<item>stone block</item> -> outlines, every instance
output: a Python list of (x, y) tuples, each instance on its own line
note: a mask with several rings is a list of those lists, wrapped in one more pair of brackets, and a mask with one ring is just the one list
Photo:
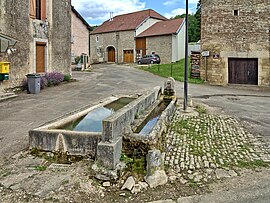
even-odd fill
[(160, 185), (166, 184), (168, 180), (168, 178), (164, 170), (164, 163), (165, 153), (162, 153), (158, 150), (151, 150), (148, 152), (147, 159), (147, 174), (145, 178), (145, 180), (149, 185), (152, 189), (153, 188)]
[(152, 175), (154, 174), (156, 170), (164, 170), (164, 165), (165, 153), (161, 153), (160, 150), (151, 150), (148, 152), (147, 159), (147, 176)]
[(140, 97), (133, 102), (124, 107), (116, 112), (112, 115), (104, 120), (103, 121), (103, 126), (102, 141), (105, 142), (110, 142), (112, 143), (119, 139), (123, 134), (132, 132), (131, 131), (131, 126), (130, 128), (131, 123), (135, 120), (135, 115), (140, 113), (143, 111), (156, 101), (158, 93), (159, 93), (161, 88), (157, 87), (152, 91), (151, 92)]
[(120, 162), (120, 159), (122, 147), (122, 138), (119, 138), (117, 141), (112, 143), (106, 142), (101, 141), (97, 146), (97, 156), (96, 158), (98, 163), (99, 163), (103, 166), (108, 168), (109, 169), (115, 169), (116, 165)]
[(76, 132), (62, 131), (60, 130), (56, 131), (46, 130), (38, 129), (40, 130), (33, 130), (29, 131), (29, 142), (30, 148), (34, 148), (45, 151), (51, 151), (53, 152), (58, 151), (67, 152), (71, 155), (89, 155), (95, 158), (97, 145), (101, 138), (101, 133), (94, 133)]

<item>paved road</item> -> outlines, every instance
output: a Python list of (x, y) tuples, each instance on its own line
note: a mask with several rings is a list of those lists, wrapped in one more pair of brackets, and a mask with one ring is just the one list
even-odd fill
[[(28, 131), (62, 115), (80, 108), (87, 105), (92, 105), (109, 96), (119, 94), (128, 94), (139, 93), (147, 89), (151, 89), (156, 86), (162, 85), (165, 79), (127, 66), (119, 66), (107, 64), (94, 66), (94, 72), (74, 72), (72, 76), (79, 81), (63, 85), (42, 90), (40, 94), (35, 95), (23, 93), (20, 93), (18, 98), (0, 103), (0, 160), (8, 157), (27, 147), (28, 143)], [(232, 87), (225, 87), (202, 85), (190, 85), (189, 92), (199, 100), (208, 104), (221, 108), (228, 114), (236, 115), (241, 119), (250, 121), (254, 130), (263, 134), (265, 138), (270, 140), (269, 130), (270, 128), (270, 92), (268, 88), (264, 90), (256, 89), (249, 90)], [(176, 89), (179, 96), (183, 95), (183, 84), (177, 82)]]
[(231, 178), (221, 182), (215, 183), (211, 185), (211, 193), (202, 195), (198, 195), (186, 197), (181, 197), (174, 201), (173, 200), (169, 201), (170, 200), (155, 202), (151, 202), (154, 203), (213, 203), (270, 203), (270, 172), (269, 168), (259, 172), (251, 171), (243, 171), (240, 177)]

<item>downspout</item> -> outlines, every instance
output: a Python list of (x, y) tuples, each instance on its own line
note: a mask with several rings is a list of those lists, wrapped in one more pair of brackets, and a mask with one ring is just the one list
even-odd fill
[(91, 45), (90, 38), (91, 40), (90, 35), (90, 29), (89, 31), (89, 49), (88, 47), (89, 51), (88, 49), (89, 53), (89, 64), (92, 64), (90, 62), (91, 60), (90, 55), (91, 57), (90, 53), (91, 55), (91, 47), (90, 49)]

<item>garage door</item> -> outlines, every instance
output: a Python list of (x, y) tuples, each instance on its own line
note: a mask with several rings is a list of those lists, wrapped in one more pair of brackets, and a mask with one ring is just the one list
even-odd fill
[(124, 62), (127, 63), (133, 63), (134, 61), (133, 50), (125, 50), (124, 53)]
[(229, 58), (228, 64), (229, 66), (229, 83), (234, 84), (245, 84), (258, 85), (258, 59), (254, 58)]

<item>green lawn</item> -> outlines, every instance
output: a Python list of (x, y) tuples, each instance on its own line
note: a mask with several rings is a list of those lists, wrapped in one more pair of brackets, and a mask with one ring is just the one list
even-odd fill
[[(175, 63), (169, 64), (164, 64), (156, 65), (158, 64), (146, 66), (141, 66), (139, 69), (147, 71), (160, 76), (165, 77), (173, 77), (175, 80), (184, 82), (184, 71), (185, 59), (183, 59)], [(198, 84), (203, 83), (203, 80), (199, 79), (190, 79), (190, 60), (189, 58), (188, 82)]]

